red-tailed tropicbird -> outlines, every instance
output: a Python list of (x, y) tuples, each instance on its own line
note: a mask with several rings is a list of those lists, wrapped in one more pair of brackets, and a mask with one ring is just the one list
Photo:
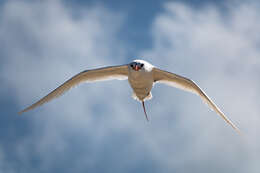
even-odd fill
[(200, 96), (203, 101), (208, 104), (209, 107), (215, 111), (229, 124), (239, 133), (239, 130), (225, 115), (214, 103), (206, 94), (196, 83), (189, 79), (176, 74), (159, 69), (147, 62), (143, 60), (135, 60), (127, 65), (112, 66), (89, 70), (84, 71), (76, 75), (67, 81), (50, 93), (35, 103), (21, 111), (18, 113), (20, 114), (43, 104), (57, 97), (58, 97), (71, 88), (76, 85), (83, 82), (88, 82), (108, 80), (117, 79), (121, 80), (124, 79), (128, 79), (128, 81), (133, 90), (133, 98), (141, 102), (143, 107), (146, 118), (148, 120), (144, 104), (144, 101), (152, 98), (151, 91), (152, 88), (155, 83), (162, 83), (194, 93)]

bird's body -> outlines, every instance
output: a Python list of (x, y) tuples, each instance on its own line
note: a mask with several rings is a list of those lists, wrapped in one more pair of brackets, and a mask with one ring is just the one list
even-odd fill
[(210, 99), (193, 81), (187, 78), (180, 76), (176, 74), (161, 70), (155, 67), (149, 63), (143, 60), (135, 60), (130, 63), (125, 65), (106, 67), (97, 69), (89, 70), (84, 71), (76, 75), (70, 79), (50, 93), (32, 105), (21, 111), (20, 114), (43, 104), (61, 95), (72, 87), (80, 83), (85, 82), (98, 81), (114, 79), (127, 79), (130, 85), (133, 90), (133, 97), (138, 101), (142, 102), (143, 107), (147, 120), (148, 120), (144, 104), (144, 100), (152, 99), (151, 90), (154, 84), (158, 82), (167, 84), (171, 86), (175, 87), (194, 93), (198, 95), (208, 104), (210, 108), (217, 112), (221, 117), (237, 131), (239, 132), (238, 128), (230, 121)]
[(137, 99), (135, 100), (144, 101), (150, 99), (151, 99), (151, 93), (150, 93), (153, 86), (154, 81), (153, 74), (151, 70), (152, 69), (141, 69), (137, 71), (132, 70), (130, 66), (129, 69), (128, 80), (130, 85), (133, 90), (133, 98)]

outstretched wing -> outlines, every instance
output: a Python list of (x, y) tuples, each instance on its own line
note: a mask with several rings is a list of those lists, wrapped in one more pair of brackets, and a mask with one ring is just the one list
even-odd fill
[(164, 83), (174, 87), (188, 91), (196, 94), (200, 96), (204, 102), (206, 102), (209, 106), (211, 108), (215, 111), (229, 124), (238, 132), (240, 132), (238, 128), (228, 119), (225, 115), (204, 92), (200, 89), (198, 85), (196, 85), (193, 81), (189, 79), (176, 74), (161, 70), (157, 68), (153, 68), (153, 73), (154, 81)]
[(126, 65), (122, 65), (120, 66), (115, 66), (100, 68), (99, 69), (87, 70), (80, 73), (68, 80), (60, 86), (44, 97), (37, 102), (28, 107), (18, 113), (20, 114), (29, 110), (34, 109), (34, 108), (43, 104), (51, 100), (60, 96), (65, 92), (74, 86), (75, 86), (83, 82), (91, 82), (116, 79), (122, 80), (128, 78), (128, 66)]

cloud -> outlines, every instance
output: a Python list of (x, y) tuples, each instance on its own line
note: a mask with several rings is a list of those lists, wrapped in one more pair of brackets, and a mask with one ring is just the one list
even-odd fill
[[(122, 19), (116, 12), (112, 12), (101, 6), (72, 9), (66, 6), (60, 1), (40, 1), (36, 2), (18, 1), (8, 1), (3, 5), (1, 15), (1, 30), (0, 34), (5, 48), (2, 53), (2, 60), (1, 77), (7, 89), (15, 97), (17, 108), (21, 109), (40, 98), (72, 76), (86, 69), (109, 65), (115, 65), (125, 63), (125, 52), (120, 44), (120, 40), (115, 39), (118, 30)], [(64, 95), (61, 99), (51, 102), (35, 111), (29, 112), (20, 119), (24, 124), (27, 119), (31, 130), (24, 138), (15, 140), (12, 152), (16, 160), (10, 161), (14, 165), (21, 161), (25, 165), (21, 168), (24, 172), (35, 169), (48, 170), (62, 169), (67, 170), (67, 161), (74, 162), (68, 158), (75, 158), (74, 165), (83, 158), (84, 162), (97, 162), (93, 154), (98, 149), (97, 144), (107, 139), (106, 134), (113, 133), (113, 129), (118, 127), (123, 132), (133, 117), (125, 115), (127, 105), (123, 98), (130, 97), (131, 91), (126, 82), (117, 81), (113, 82), (108, 81), (101, 84), (88, 84), (88, 86), (80, 86)], [(81, 144), (85, 154), (79, 157), (73, 153), (78, 150), (73, 140), (78, 140)], [(80, 165), (82, 169), (90, 167), (87, 163), (86, 165)], [(12, 133), (7, 135), (16, 135)]]
[(0, 172), (13, 173), (15, 172), (14, 168), (7, 162), (6, 163), (5, 153), (2, 148), (1, 146), (0, 148)]
[[(198, 10), (181, 3), (166, 3), (163, 11), (156, 16), (150, 30), (153, 38), (153, 45), (151, 49), (140, 51), (139, 55), (159, 67), (191, 78), (195, 80), (244, 133), (243, 137), (238, 136), (217, 114), (209, 110), (197, 96), (165, 86), (154, 85), (153, 100), (146, 103), (151, 122), (146, 123), (140, 103), (131, 99), (131, 90), (126, 81), (111, 81), (81, 85), (71, 90), (61, 97), (19, 117), (20, 128), (14, 126), (9, 133), (12, 137), (12, 141), (1, 141), (0, 159), (1, 163), (9, 163), (7, 168), (19, 169), (23, 172), (55, 172), (59, 171), (66, 172), (131, 172), (135, 171), (144, 172), (158, 171), (169, 172), (210, 172), (214, 171), (229, 172), (258, 172), (259, 149), (259, 105), (259, 50), (259, 7), (253, 4), (240, 4), (235, 7), (228, 5), (224, 15), (220, 9), (213, 6), (206, 6)], [(2, 95), (7, 99), (9, 92), (15, 102), (15, 107), (20, 109), (36, 101), (69, 78), (83, 70), (103, 66), (127, 63), (127, 48), (117, 36), (117, 32), (124, 27), (124, 14), (111, 11), (104, 6), (74, 7), (67, 6), (61, 1), (8, 1), (1, 8), (0, 32), (1, 44), (4, 48), (1, 54), (1, 78), (4, 82)], [(25, 129), (21, 136), (17, 135), (19, 129)], [(5, 170), (0, 163), (0, 169)]]
[[(235, 7), (227, 5), (226, 13), (222, 13), (219, 9), (213, 6), (207, 6), (198, 10), (180, 3), (169, 3), (165, 5), (165, 12), (157, 16), (153, 24), (152, 34), (154, 39), (154, 45), (152, 49), (141, 52), (142, 56), (149, 57), (152, 62), (169, 71), (175, 72), (191, 78), (197, 82), (216, 102), (224, 111), (241, 129), (244, 133), (243, 140), (233, 134), (234, 132), (213, 112), (207, 112), (198, 99), (189, 95), (182, 94), (182, 97), (177, 93), (177, 98), (184, 97), (181, 101), (176, 102), (176, 97), (168, 93), (173, 92), (171, 88), (165, 88), (164, 92), (156, 88), (155, 92), (160, 92), (160, 99), (164, 99), (170, 96), (180, 113), (175, 116), (180, 116), (180, 123), (185, 133), (189, 133), (192, 137), (184, 147), (180, 147), (181, 156), (178, 160), (178, 164), (190, 165), (190, 167), (181, 167), (182, 171), (189, 171), (194, 170), (208, 172), (213, 169), (221, 168), (221, 172), (254, 172), (258, 172), (260, 169), (255, 160), (259, 160), (255, 153), (259, 153), (259, 136), (256, 132), (260, 130), (257, 124), (260, 124), (259, 113), (259, 85), (260, 81), (258, 75), (260, 65), (259, 58), (260, 56), (259, 45), (260, 38), (258, 33), (260, 25), (258, 21), (259, 15), (259, 9), (257, 5), (243, 3)], [(172, 155), (172, 159), (167, 158), (169, 165), (172, 165), (172, 160), (176, 157)], [(188, 148), (193, 150), (186, 150)]]

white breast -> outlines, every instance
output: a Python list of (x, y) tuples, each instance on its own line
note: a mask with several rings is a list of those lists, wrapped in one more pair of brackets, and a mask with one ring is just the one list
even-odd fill
[(128, 80), (134, 92), (134, 96), (136, 96), (138, 100), (142, 101), (143, 100), (149, 99), (151, 97), (150, 92), (152, 88), (154, 80), (153, 81), (153, 76), (151, 71), (147, 71), (143, 70), (135, 71), (130, 69), (129, 71), (129, 75)]

